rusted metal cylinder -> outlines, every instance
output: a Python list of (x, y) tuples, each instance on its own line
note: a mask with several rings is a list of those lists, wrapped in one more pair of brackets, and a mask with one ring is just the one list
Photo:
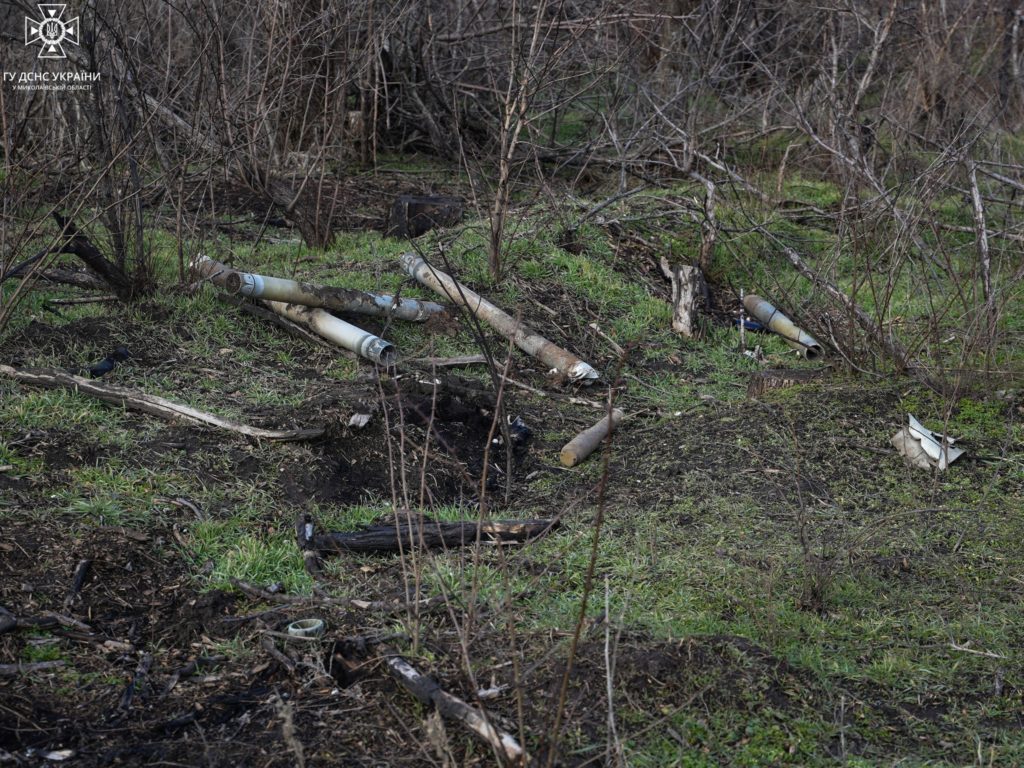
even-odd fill
[(204, 256), (200, 256), (192, 263), (202, 276), (210, 279), (217, 285), (230, 293), (250, 297), (352, 313), (376, 316), (387, 316), (409, 321), (423, 321), (434, 315), (446, 311), (444, 307), (434, 302), (406, 299), (331, 286), (319, 286), (293, 280), (273, 277), (239, 271)]
[(571, 381), (589, 384), (598, 379), (598, 372), (583, 360), (532, 331), (522, 323), (477, 294), (459, 283), (450, 276), (430, 266), (417, 254), (407, 253), (400, 258), (404, 270), (422, 284), (462, 306), (479, 318), (485, 321), (522, 350), (563, 375)]
[(577, 435), (561, 449), (559, 457), (562, 465), (568, 467), (572, 467), (582, 462), (597, 449), (608, 434), (616, 429), (624, 417), (623, 411), (617, 409), (613, 409), (611, 416), (606, 416), (590, 427)]
[(788, 317), (766, 300), (754, 294), (748, 294), (743, 300), (743, 304), (748, 313), (769, 329), (783, 338), (788, 345), (792, 347), (809, 360), (822, 356), (824, 352), (822, 345), (815, 339), (796, 325)]
[(265, 301), (265, 304), (275, 312), (305, 327), (326, 339), (361, 356), (386, 367), (393, 366), (397, 361), (397, 351), (392, 344), (370, 333), (334, 316), (322, 309), (274, 301)]

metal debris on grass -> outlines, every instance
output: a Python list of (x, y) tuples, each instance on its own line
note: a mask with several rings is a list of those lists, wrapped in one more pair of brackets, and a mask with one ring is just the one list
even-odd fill
[(966, 452), (962, 449), (953, 447), (954, 438), (933, 432), (925, 427), (912, 415), (908, 414), (909, 425), (902, 428), (891, 438), (891, 442), (900, 454), (904, 456), (911, 465), (924, 469), (936, 468), (942, 470)]

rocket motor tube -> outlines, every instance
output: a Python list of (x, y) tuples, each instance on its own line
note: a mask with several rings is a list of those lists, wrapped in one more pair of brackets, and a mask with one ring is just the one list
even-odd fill
[(407, 253), (401, 256), (401, 263), (405, 271), (420, 283), (460, 305), (489, 324), (523, 351), (563, 374), (571, 381), (589, 384), (599, 377), (597, 371), (583, 360), (536, 333), (496, 306), (443, 272), (427, 264), (423, 258), (414, 253)]
[(824, 354), (824, 349), (819, 342), (803, 330), (794, 324), (792, 320), (769, 302), (758, 295), (749, 294), (743, 298), (743, 304), (748, 313), (755, 318), (770, 330), (782, 337), (788, 344), (809, 360), (816, 359)]

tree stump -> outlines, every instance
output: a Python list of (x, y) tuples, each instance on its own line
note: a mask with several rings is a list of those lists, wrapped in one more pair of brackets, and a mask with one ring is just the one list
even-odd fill
[(687, 338), (695, 338), (699, 335), (700, 329), (698, 316), (708, 291), (701, 271), (698, 267), (685, 265), (670, 266), (666, 258), (662, 257), (661, 266), (664, 274), (672, 282), (672, 303), (673, 309), (672, 330)]

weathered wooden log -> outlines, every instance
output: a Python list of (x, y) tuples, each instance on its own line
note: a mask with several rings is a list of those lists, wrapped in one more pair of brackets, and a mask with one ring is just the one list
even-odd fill
[(278, 430), (264, 429), (240, 423), (153, 395), (146, 394), (109, 384), (103, 384), (55, 369), (29, 368), (16, 369), (7, 365), (0, 365), (0, 375), (6, 376), (27, 385), (51, 389), (69, 389), (127, 409), (136, 410), (170, 421), (184, 421), (237, 433), (256, 438), (279, 441), (296, 441), (313, 439), (323, 434), (324, 428)]
[(38, 273), (39, 280), (45, 283), (51, 283), (68, 285), (88, 290), (102, 290), (109, 287), (104, 281), (96, 277), (93, 273), (83, 270), (59, 268), (53, 268)]
[(671, 280), (673, 313), (672, 326), (673, 331), (687, 338), (694, 338), (699, 335), (700, 327), (698, 318), (700, 310), (704, 304), (707, 288), (700, 268), (686, 265), (669, 265), (668, 260), (662, 257), (661, 266), (666, 277)]
[(596, 450), (611, 431), (617, 428), (624, 416), (623, 412), (618, 409), (613, 409), (611, 416), (606, 416), (595, 424), (578, 434), (561, 449), (559, 457), (563, 466), (570, 467), (578, 465)]
[(499, 760), (508, 765), (525, 765), (528, 761), (528, 755), (525, 750), (512, 735), (495, 727), (482, 710), (443, 690), (436, 680), (419, 672), (402, 656), (395, 654), (388, 657), (387, 666), (391, 676), (419, 701), (428, 705), (433, 705), (442, 717), (459, 722), (492, 748)]
[(445, 548), (471, 545), (478, 540), (488, 543), (501, 542), (522, 542), (540, 535), (557, 526), (557, 521), (550, 519), (533, 519), (475, 522), (434, 522), (430, 521), (370, 526), (358, 531), (314, 533), (308, 536), (303, 548), (325, 554), (345, 552), (395, 552), (411, 548)]

